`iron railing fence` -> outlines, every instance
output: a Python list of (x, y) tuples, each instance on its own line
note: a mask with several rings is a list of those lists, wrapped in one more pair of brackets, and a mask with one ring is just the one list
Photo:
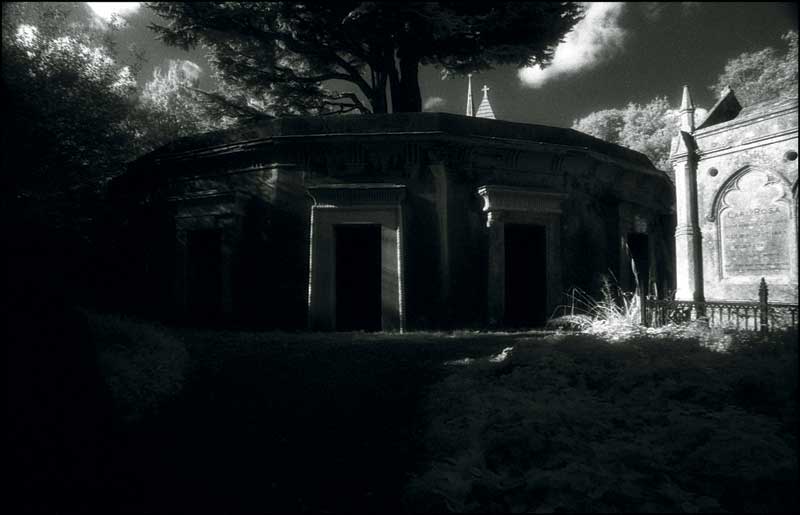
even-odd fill
[(658, 327), (672, 323), (679, 324), (697, 320), (704, 320), (712, 327), (729, 329), (757, 331), (765, 333), (771, 330), (798, 326), (798, 306), (794, 304), (768, 302), (768, 287), (763, 277), (759, 289), (759, 302), (715, 301), (702, 302), (671, 300), (661, 300), (653, 298), (641, 298), (641, 324), (652, 327)]

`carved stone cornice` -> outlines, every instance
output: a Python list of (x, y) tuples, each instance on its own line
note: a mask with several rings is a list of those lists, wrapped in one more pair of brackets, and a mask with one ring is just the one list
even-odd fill
[(557, 215), (561, 213), (561, 203), (568, 195), (557, 192), (537, 190), (528, 188), (492, 185), (485, 185), (478, 188), (477, 192), (483, 200), (484, 204), (482, 210), (487, 213), (487, 227), (491, 227), (494, 223), (503, 221), (504, 215), (510, 212), (523, 212), (541, 214), (553, 214)]
[(367, 205), (372, 206), (384, 206), (397, 207), (406, 197), (406, 186), (397, 184), (383, 184), (351, 183), (349, 184), (331, 184), (308, 187), (308, 191), (314, 202), (314, 207), (338, 207)]
[(568, 195), (557, 192), (536, 190), (528, 188), (505, 186), (486, 185), (479, 187), (477, 191), (484, 201), (483, 212), (500, 211), (528, 211), (540, 213), (561, 213), (561, 203)]

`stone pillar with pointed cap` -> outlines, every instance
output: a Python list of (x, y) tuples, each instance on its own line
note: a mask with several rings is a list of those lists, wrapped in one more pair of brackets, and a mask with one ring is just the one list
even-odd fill
[(704, 302), (702, 251), (702, 237), (698, 217), (697, 173), (698, 155), (693, 133), (695, 129), (694, 118), (695, 109), (690, 95), (688, 86), (684, 86), (680, 112), (681, 125), (678, 137), (674, 143), (671, 157), (675, 176), (676, 200), (676, 213), (677, 223), (675, 233), (677, 287), (676, 299)]
[(695, 118), (694, 120), (695, 107), (691, 98), (688, 86), (684, 84), (683, 89), (682, 100), (680, 110), (681, 131), (682, 131), (692, 134), (695, 129)]
[(475, 116), (475, 110), (471, 86), (471, 80), (472, 74), (468, 74), (468, 88), (467, 97), (466, 112), (466, 116), (473, 117)]

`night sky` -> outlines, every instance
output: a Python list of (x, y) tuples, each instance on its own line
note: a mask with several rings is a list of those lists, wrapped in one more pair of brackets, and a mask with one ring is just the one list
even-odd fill
[[(604, 108), (621, 107), (630, 102), (645, 103), (657, 96), (666, 96), (677, 108), (683, 84), (689, 84), (697, 107), (710, 108), (716, 100), (708, 88), (722, 71), (727, 60), (744, 52), (752, 52), (770, 46), (785, 50), (781, 35), (798, 27), (797, 5), (793, 3), (601, 3), (587, 4), (587, 16), (559, 48), (553, 65), (542, 73), (520, 73), (515, 67), (502, 67), (472, 76), (476, 105), (481, 99), (480, 89), (484, 84), (490, 87), (489, 95), (496, 117), (503, 120), (569, 127), (575, 119)], [(152, 76), (153, 67), (164, 64), (167, 59), (188, 59), (201, 66), (201, 87), (214, 87), (201, 47), (189, 53), (159, 44), (146, 26), (158, 18), (144, 6), (121, 14), (127, 20), (127, 26), (117, 31), (116, 36), (123, 61), (127, 47), (133, 43), (147, 54), (147, 61), (138, 78), (141, 85)], [(421, 87), (426, 110), (463, 114), (466, 102), (466, 78), (459, 77), (442, 80), (438, 71), (430, 66), (421, 70)]]

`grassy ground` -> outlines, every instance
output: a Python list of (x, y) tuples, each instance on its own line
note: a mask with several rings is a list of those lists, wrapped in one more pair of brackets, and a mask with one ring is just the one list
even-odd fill
[(428, 465), (409, 485), (406, 501), (414, 511), (499, 512), (791, 512), (797, 510), (797, 333), (773, 335), (769, 342), (748, 334), (728, 335), (727, 352), (712, 351), (716, 342), (695, 338), (675, 338), (665, 334), (636, 337), (612, 344), (594, 335), (552, 336), (532, 341), (520, 341), (502, 363), (481, 362), (465, 367), (437, 384), (427, 399), (425, 440)]
[[(496, 353), (516, 338), (510, 335), (364, 334), (299, 335), (278, 333), (251, 333), (162, 329), (169, 344), (179, 340), (186, 348), (186, 362), (182, 373), (179, 363), (163, 369), (185, 378), (180, 394), (174, 395), (174, 378), (166, 380), (163, 389), (145, 377), (141, 382), (150, 393), (138, 394), (119, 389), (116, 395), (132, 397), (134, 402), (122, 400), (122, 415), (128, 418), (124, 451), (116, 457), (123, 475), (118, 486), (122, 508), (138, 511), (246, 510), (292, 512), (400, 511), (404, 486), (413, 471), (424, 465), (419, 409), (428, 389), (448, 371), (445, 361)], [(174, 350), (168, 354), (178, 361), (185, 359), (182, 352)], [(145, 409), (134, 409), (138, 399), (148, 400)], [(117, 372), (130, 379), (136, 376), (134, 371)]]
[(108, 459), (100, 487), (112, 512), (186, 512), (513, 511), (655, 511), (782, 510), (796, 506), (797, 448), (794, 430), (797, 420), (797, 343), (793, 335), (769, 343), (729, 337), (728, 353), (712, 352), (689, 336), (675, 340), (652, 334), (613, 344), (600, 337), (545, 333), (491, 334), (301, 334), (232, 332), (167, 328), (107, 316), (89, 315), (89, 328), (98, 350), (103, 377), (113, 396), (114, 438), (107, 443)]

